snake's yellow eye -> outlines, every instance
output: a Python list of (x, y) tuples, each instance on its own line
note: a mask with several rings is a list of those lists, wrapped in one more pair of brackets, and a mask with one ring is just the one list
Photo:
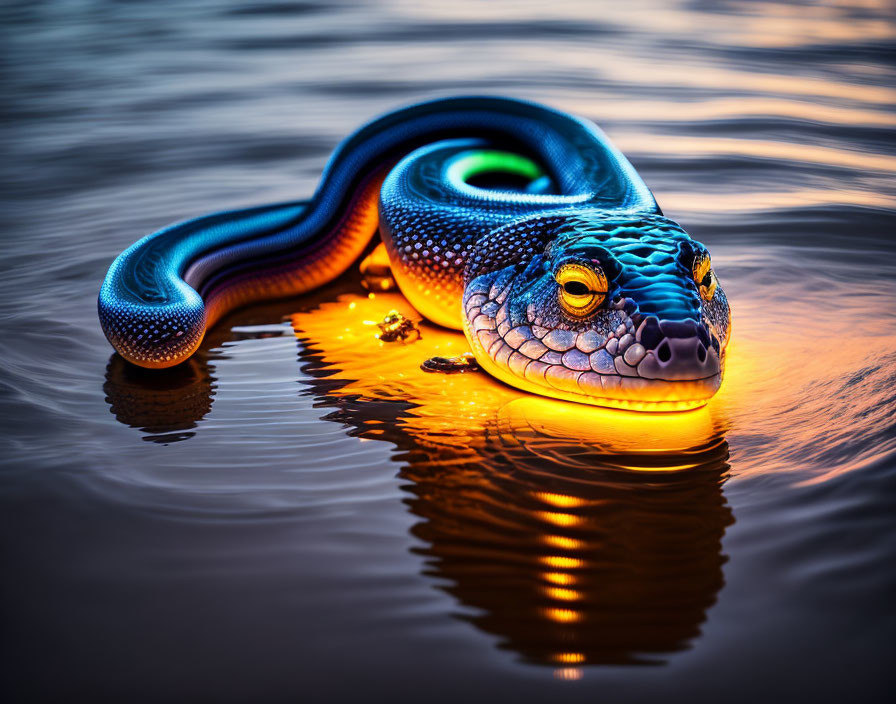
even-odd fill
[(554, 275), (559, 286), (558, 291), (558, 300), (565, 312), (574, 317), (586, 317), (599, 307), (606, 297), (608, 288), (606, 276), (600, 267), (596, 265), (586, 265), (578, 263), (568, 263), (561, 266)]
[(697, 284), (702, 298), (707, 301), (712, 300), (718, 284), (716, 277), (712, 268), (710, 256), (706, 253), (700, 253), (695, 259), (692, 272), (694, 280)]

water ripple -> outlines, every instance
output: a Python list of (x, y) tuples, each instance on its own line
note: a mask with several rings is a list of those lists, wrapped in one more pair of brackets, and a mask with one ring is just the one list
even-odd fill
[[(6, 3), (0, 10), (4, 104), (0, 254), (0, 509), (4, 563), (4, 686), (35, 699), (122, 699), (354, 700), (360, 690), (395, 700), (582, 699), (655, 701), (661, 697), (755, 701), (787, 691), (817, 700), (879, 700), (891, 681), (896, 389), (894, 58), (895, 21), (886, 3), (628, 2), (483, 3), (159, 2), (96, 2)], [(405, 303), (398, 297), (367, 298), (352, 276), (308, 297), (241, 310), (216, 327), (192, 362), (164, 374), (141, 372), (112, 354), (95, 320), (96, 293), (110, 260), (141, 234), (204, 212), (305, 196), (313, 190), (332, 146), (365, 120), (402, 104), (454, 93), (503, 94), (540, 101), (595, 119), (631, 158), (668, 213), (708, 246), (734, 311), (734, 335), (725, 384), (712, 405), (696, 413), (650, 420), (534, 399), (477, 376), (437, 377), (416, 372), (421, 356), (463, 347), (463, 337), (428, 326), (417, 344), (384, 348), (363, 323)]]

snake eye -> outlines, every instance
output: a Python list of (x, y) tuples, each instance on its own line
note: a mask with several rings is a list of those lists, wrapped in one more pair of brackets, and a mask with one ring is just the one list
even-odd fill
[(708, 253), (703, 252), (697, 255), (694, 261), (692, 272), (695, 283), (698, 285), (701, 296), (704, 300), (709, 301), (713, 299), (718, 283), (712, 267), (710, 257)]
[(558, 300), (565, 312), (574, 317), (586, 317), (599, 307), (604, 300), (608, 289), (606, 276), (600, 267), (596, 265), (586, 265), (579, 263), (568, 263), (561, 266), (554, 275), (559, 286), (558, 291)]

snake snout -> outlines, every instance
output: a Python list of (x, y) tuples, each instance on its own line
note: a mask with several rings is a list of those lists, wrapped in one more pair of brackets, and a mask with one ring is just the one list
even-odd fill
[(669, 321), (650, 316), (643, 321), (636, 332), (636, 340), (644, 347), (646, 354), (637, 367), (638, 375), (643, 378), (673, 381), (696, 381), (718, 376), (721, 371), (721, 362), (719, 354), (719, 343), (704, 325), (693, 320)]

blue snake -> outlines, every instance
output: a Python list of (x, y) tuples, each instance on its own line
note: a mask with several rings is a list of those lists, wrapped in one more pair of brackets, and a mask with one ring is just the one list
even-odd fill
[(113, 260), (98, 296), (99, 318), (106, 337), (122, 357), (142, 367), (165, 368), (185, 361), (197, 349), (206, 331), (226, 312), (254, 301), (303, 294), (336, 278), (357, 261), (379, 229), (398, 288), (419, 313), (438, 325), (464, 330), (477, 364), (497, 379), (530, 392), (576, 402), (642, 410), (675, 410), (703, 406), (720, 387), (730, 329), (730, 310), (706, 249), (663, 213), (635, 169), (593, 123), (541, 105), (506, 98), (456, 97), (422, 103), (381, 116), (352, 134), (335, 149), (312, 199), (217, 213), (173, 225), (141, 239)]

